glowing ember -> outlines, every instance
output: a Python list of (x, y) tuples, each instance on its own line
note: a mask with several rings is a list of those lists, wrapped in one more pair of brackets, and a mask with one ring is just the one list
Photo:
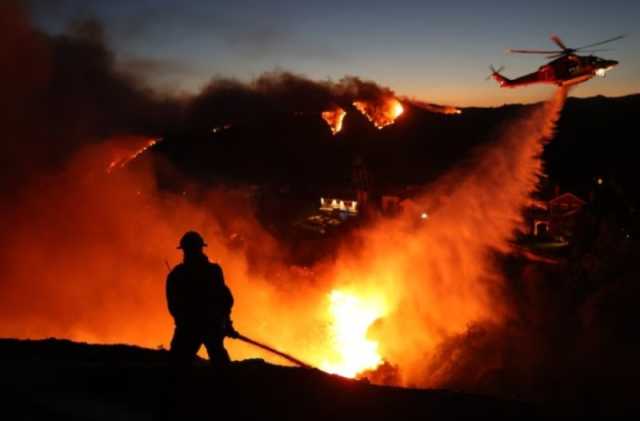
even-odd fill
[(462, 114), (462, 110), (459, 109), (455, 107), (449, 106), (445, 106), (444, 109), (443, 113), (446, 114)]
[(327, 372), (353, 378), (359, 373), (365, 370), (377, 368), (383, 361), (378, 351), (378, 342), (366, 338), (367, 331), (374, 322), (385, 314), (383, 302), (371, 300), (363, 300), (354, 295), (337, 290), (330, 292), (331, 331), (335, 352), (334, 358), (330, 361), (326, 361), (321, 364), (321, 368)]
[(346, 111), (339, 107), (332, 110), (322, 112), (321, 116), (326, 122), (329, 126), (333, 135), (335, 135), (342, 130), (343, 120), (346, 115)]
[(149, 139), (144, 146), (137, 150), (133, 153), (125, 157), (120, 157), (113, 160), (108, 166), (106, 170), (107, 173), (111, 173), (114, 169), (119, 168), (123, 168), (140, 155), (146, 151), (160, 141), (162, 139)]
[(404, 112), (404, 108), (400, 102), (396, 98), (391, 98), (386, 100), (376, 102), (356, 101), (353, 103), (354, 107), (364, 115), (379, 129), (381, 129), (389, 125), (394, 123), (397, 118)]

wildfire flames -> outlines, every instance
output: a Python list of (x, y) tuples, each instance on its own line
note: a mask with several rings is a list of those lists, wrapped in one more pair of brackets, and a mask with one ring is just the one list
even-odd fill
[(134, 160), (150, 148), (160, 141), (160, 139), (149, 139), (144, 141), (144, 145), (132, 153), (121, 156), (116, 158), (112, 160), (106, 169), (106, 173), (110, 173), (118, 168), (123, 168), (127, 166), (130, 162)]
[(353, 106), (364, 115), (379, 129), (383, 128), (394, 123), (397, 118), (404, 112), (404, 108), (400, 102), (394, 98), (387, 98), (376, 102), (359, 100), (353, 102)]
[(364, 300), (355, 295), (338, 290), (334, 290), (329, 294), (330, 305), (332, 345), (336, 357), (329, 361), (324, 361), (320, 368), (327, 372), (353, 378), (359, 373), (365, 370), (377, 368), (383, 361), (378, 349), (378, 342), (368, 339), (367, 333), (372, 324), (386, 313), (382, 301)]
[(343, 120), (346, 115), (346, 111), (339, 107), (336, 107), (335, 109), (322, 112), (321, 116), (329, 126), (330, 130), (334, 136), (342, 130)]

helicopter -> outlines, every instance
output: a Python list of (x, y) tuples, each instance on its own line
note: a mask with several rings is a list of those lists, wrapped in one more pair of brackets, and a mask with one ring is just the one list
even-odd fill
[(577, 53), (582, 51), (590, 53), (609, 50), (605, 49), (587, 50), (586, 49), (612, 42), (626, 37), (622, 35), (602, 41), (576, 48), (568, 48), (557, 35), (551, 35), (551, 39), (561, 50), (532, 50), (510, 49), (506, 51), (510, 53), (533, 54), (548, 54), (547, 58), (554, 60), (542, 66), (535, 72), (513, 79), (509, 79), (501, 74), (503, 67), (496, 70), (493, 66), (490, 66), (491, 73), (489, 77), (495, 79), (502, 88), (514, 88), (539, 83), (546, 83), (561, 86), (567, 86), (579, 84), (596, 76), (604, 77), (609, 70), (618, 65), (618, 61), (605, 59), (591, 55), (578, 55)]

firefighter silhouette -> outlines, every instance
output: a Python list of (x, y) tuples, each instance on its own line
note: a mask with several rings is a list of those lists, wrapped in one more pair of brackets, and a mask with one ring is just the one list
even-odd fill
[(231, 362), (223, 343), (225, 336), (236, 337), (237, 333), (233, 328), (230, 317), (233, 300), (231, 292), (225, 283), (221, 267), (216, 263), (212, 263), (202, 251), (206, 244), (200, 234), (190, 230), (181, 237), (179, 248), (183, 253), (183, 262), (172, 269), (167, 278), (166, 289), (168, 308), (175, 322), (175, 327), (170, 350), (170, 360), (174, 366), (190, 366), (203, 343), (206, 348), (211, 364), (215, 366), (224, 366)]

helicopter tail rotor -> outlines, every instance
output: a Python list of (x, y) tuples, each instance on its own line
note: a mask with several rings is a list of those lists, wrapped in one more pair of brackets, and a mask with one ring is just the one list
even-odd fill
[(501, 87), (511, 87), (512, 85), (511, 86), (512, 81), (509, 79), (505, 77), (500, 73), (504, 68), (504, 66), (500, 66), (497, 70), (492, 66), (490, 66), (491, 73), (487, 78), (487, 80), (492, 77), (500, 86)]
[(504, 66), (501, 66), (497, 69), (495, 69), (493, 65), (490, 65), (489, 68), (491, 71), (491, 73), (484, 79), (487, 80), (488, 80), (495, 77), (496, 75), (501, 76), (500, 73), (504, 70)]

